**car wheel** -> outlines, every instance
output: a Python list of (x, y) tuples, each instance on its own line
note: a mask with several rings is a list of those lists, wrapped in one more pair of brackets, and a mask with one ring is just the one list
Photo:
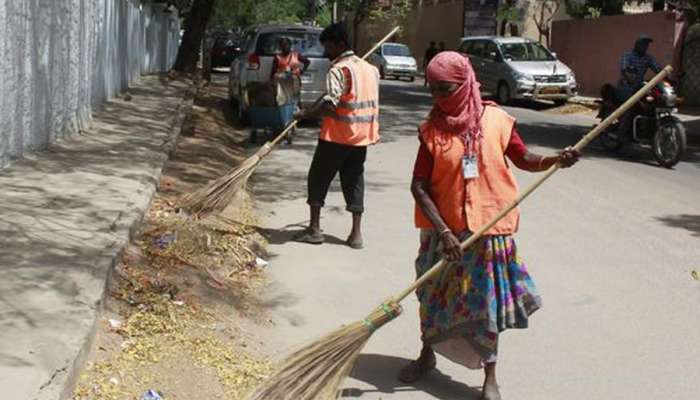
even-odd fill
[(560, 107), (568, 103), (568, 100), (564, 99), (557, 99), (553, 101), (553, 102), (556, 107)]
[(511, 102), (511, 98), (509, 85), (505, 82), (500, 82), (498, 86), (497, 93), (497, 99), (500, 105), (506, 105)]
[(249, 116), (247, 111), (244, 107), (244, 103), (243, 98), (239, 91), (239, 95), (237, 99), (234, 99), (234, 114), (238, 123), (244, 126), (249, 125), (250, 121)]
[(410, 82), (415, 82), (416, 79), (415, 76), (411, 76), (409, 79)]

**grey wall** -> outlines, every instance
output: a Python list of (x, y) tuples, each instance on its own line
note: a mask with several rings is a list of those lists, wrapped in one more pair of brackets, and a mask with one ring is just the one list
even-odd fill
[(84, 129), (89, 125), (92, 110), (108, 99), (123, 91), (142, 74), (167, 71), (174, 61), (179, 41), (179, 19), (176, 12), (164, 13), (161, 5), (142, 5), (139, 0), (0, 0), (0, 168), (29, 151), (45, 148), (48, 144), (69, 134)]

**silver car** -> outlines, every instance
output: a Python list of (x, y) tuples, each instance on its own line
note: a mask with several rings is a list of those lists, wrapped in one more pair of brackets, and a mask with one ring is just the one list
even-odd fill
[(297, 51), (309, 59), (310, 65), (301, 78), (301, 100), (302, 106), (307, 106), (313, 103), (325, 92), (326, 75), (331, 63), (324, 55), (324, 49), (319, 40), (322, 29), (317, 27), (294, 24), (285, 25), (260, 25), (248, 30), (241, 48), (241, 52), (231, 65), (229, 76), (229, 98), (240, 119), (245, 119), (248, 108), (247, 85), (254, 82), (265, 82), (270, 80), (274, 56), (279, 53), (278, 43), (281, 36), (290, 39), (293, 51)]
[(515, 37), (463, 37), (459, 50), (469, 56), (483, 91), (495, 95), (499, 103), (506, 104), (515, 99), (550, 100), (561, 105), (578, 93), (578, 85), (573, 71), (563, 63), (557, 59), (555, 54), (549, 51), (538, 42), (523, 38)]
[(398, 43), (385, 43), (371, 55), (369, 62), (378, 68), (382, 79), (392, 76), (398, 78), (403, 77), (407, 77), (410, 81), (414, 81), (417, 73), (417, 64), (415, 59), (412, 55), (410, 50), (406, 45)]

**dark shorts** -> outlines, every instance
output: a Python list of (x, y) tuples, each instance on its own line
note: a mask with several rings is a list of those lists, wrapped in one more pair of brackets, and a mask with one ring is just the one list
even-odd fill
[(352, 146), (319, 140), (308, 175), (308, 196), (307, 203), (312, 206), (324, 207), (325, 199), (331, 183), (339, 171), (342, 190), (347, 205), (346, 210), (353, 213), (362, 213), (364, 209), (364, 166), (367, 150), (367, 146)]

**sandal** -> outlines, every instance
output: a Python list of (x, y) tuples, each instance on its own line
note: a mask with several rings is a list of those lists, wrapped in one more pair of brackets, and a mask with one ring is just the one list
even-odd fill
[(398, 379), (402, 382), (409, 384), (413, 383), (417, 381), (430, 371), (436, 368), (436, 360), (432, 359), (427, 365), (418, 363), (417, 361), (412, 361), (407, 365), (400, 370), (398, 375)]
[(308, 229), (293, 237), (293, 240), (299, 242), (319, 245), (324, 242), (324, 238), (323, 234), (319, 232), (315, 233)]
[(347, 244), (350, 248), (358, 250), (364, 248), (363, 241), (360, 239), (361, 240), (351, 241), (349, 237), (346, 241), (346, 246)]

